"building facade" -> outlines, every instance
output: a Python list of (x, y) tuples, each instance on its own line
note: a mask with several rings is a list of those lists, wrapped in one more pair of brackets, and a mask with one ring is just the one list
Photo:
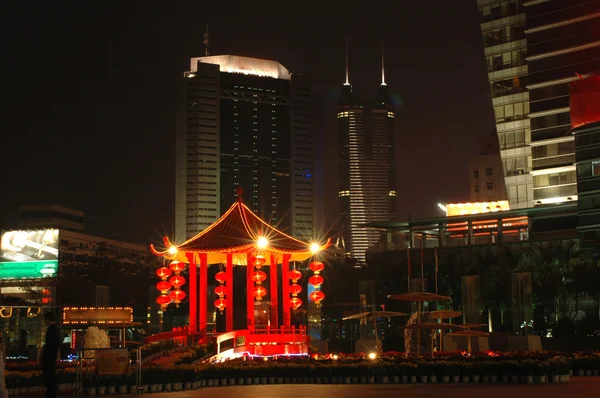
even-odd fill
[(600, 68), (600, 61), (596, 55), (600, 41), (600, 32), (597, 27), (600, 16), (600, 2), (595, 0), (478, 0), (492, 99), (508, 197), (512, 208), (522, 208), (577, 200), (577, 185), (575, 167), (575, 149), (573, 136), (568, 133), (570, 129), (569, 83), (578, 78), (577, 74), (586, 75)]
[(499, 152), (498, 144), (496, 136), (492, 135), (487, 138), (479, 154), (469, 162), (469, 202), (486, 202), (503, 200), (507, 200), (501, 158)]
[(185, 73), (179, 98), (183, 101), (178, 118), (176, 145), (177, 158), (176, 171), (176, 201), (175, 218), (176, 240), (182, 242), (208, 227), (217, 220), (235, 199), (237, 187), (243, 188), (245, 202), (256, 214), (285, 231), (299, 237), (314, 237), (313, 196), (312, 99), (308, 84), (300, 77), (292, 76), (288, 70), (276, 61), (226, 55), (192, 58), (189, 71)]
[(341, 230), (347, 253), (361, 264), (366, 262), (366, 250), (376, 244), (381, 237), (377, 231), (367, 229), (363, 225), (371, 222), (393, 220), (396, 215), (396, 185), (394, 123), (395, 113), (390, 99), (389, 92), (382, 72), (382, 82), (374, 101), (359, 101), (354, 95), (347, 79), (343, 87), (343, 93), (340, 99), (337, 117), (340, 152), (340, 192)]

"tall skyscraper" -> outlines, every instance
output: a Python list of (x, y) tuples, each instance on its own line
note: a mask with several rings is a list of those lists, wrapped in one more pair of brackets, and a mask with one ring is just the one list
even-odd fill
[(577, 74), (584, 76), (600, 68), (600, 60), (597, 55), (600, 44), (600, 0), (477, 0), (480, 12), (486, 59), (508, 197), (512, 208), (521, 208), (577, 200), (574, 136), (570, 134), (570, 110), (568, 102), (569, 83), (578, 78)]
[(175, 220), (176, 238), (181, 241), (193, 236), (209, 226), (235, 201), (237, 186), (242, 187), (244, 202), (262, 218), (269, 221), (278, 228), (301, 238), (312, 238), (314, 233), (313, 196), (312, 99), (308, 84), (275, 61), (229, 55), (192, 57), (189, 69), (182, 79), (176, 143), (176, 199)]
[(382, 56), (382, 81), (374, 101), (359, 101), (354, 95), (349, 81), (347, 59), (346, 63), (346, 80), (343, 86), (343, 93), (339, 101), (338, 117), (338, 128), (340, 151), (340, 163), (339, 167), (340, 179), (341, 232), (344, 239), (346, 250), (360, 265), (366, 262), (366, 250), (377, 243), (380, 238), (379, 232), (361, 227), (365, 223), (395, 219), (396, 207), (395, 143), (394, 134), (394, 121), (395, 115), (386, 83)]

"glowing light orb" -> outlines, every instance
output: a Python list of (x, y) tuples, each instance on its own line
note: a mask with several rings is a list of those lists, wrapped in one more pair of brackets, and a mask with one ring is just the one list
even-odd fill
[(313, 254), (319, 252), (321, 249), (320, 245), (317, 243), (312, 243), (310, 246), (310, 250)]
[(264, 237), (259, 237), (256, 243), (257, 243), (258, 248), (259, 248), (263, 249), (267, 247), (269, 242), (268, 243), (268, 239)]

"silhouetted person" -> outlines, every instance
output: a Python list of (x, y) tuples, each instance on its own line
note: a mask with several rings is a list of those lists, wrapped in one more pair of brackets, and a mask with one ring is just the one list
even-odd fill
[(6, 387), (5, 378), (6, 353), (6, 348), (2, 332), (0, 329), (0, 398), (9, 398), (8, 391)]
[(55, 318), (54, 313), (49, 312), (44, 314), (44, 318), (48, 326), (45, 338), (45, 343), (42, 354), (41, 362), (44, 378), (44, 382), (46, 389), (46, 398), (55, 398), (57, 391), (56, 368), (56, 364), (62, 338), (61, 332), (55, 322)]

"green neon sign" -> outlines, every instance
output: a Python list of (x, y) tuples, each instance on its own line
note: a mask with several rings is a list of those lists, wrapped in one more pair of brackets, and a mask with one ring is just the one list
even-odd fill
[(29, 279), (49, 277), (56, 277), (58, 268), (58, 260), (49, 260), (47, 261), (15, 262), (0, 262), (0, 279)]

